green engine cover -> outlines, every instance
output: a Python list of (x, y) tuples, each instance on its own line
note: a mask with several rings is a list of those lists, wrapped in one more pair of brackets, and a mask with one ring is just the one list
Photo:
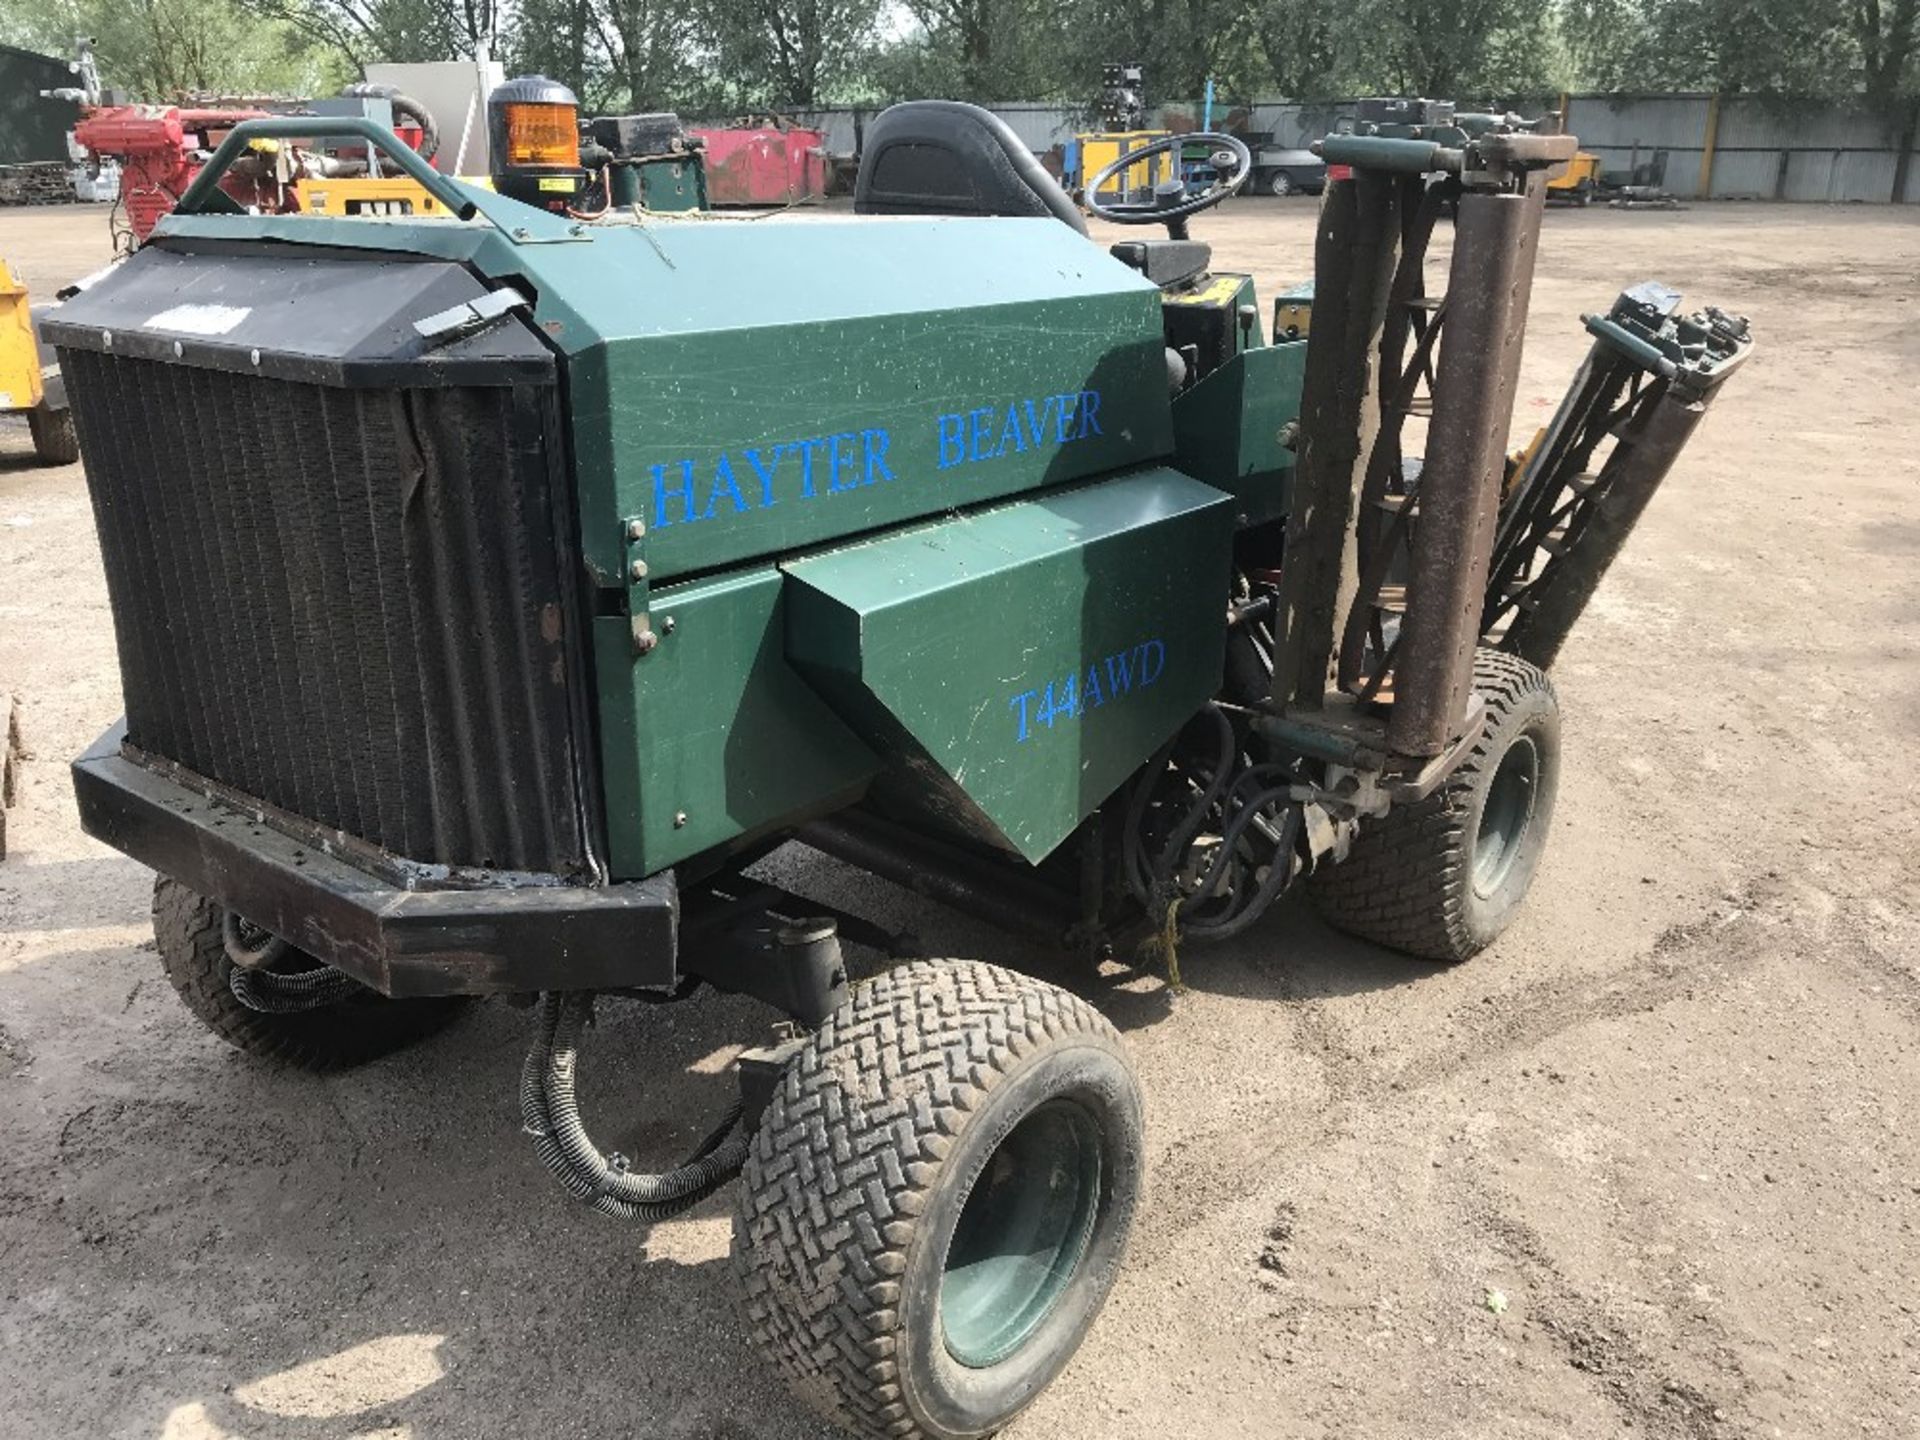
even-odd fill
[[(872, 219), (763, 226), (713, 223), (594, 232), (591, 245), (547, 247), (528, 277), (543, 287), (537, 314), (569, 356), (569, 400), (586, 559), (615, 584), (640, 559), (652, 584), (1166, 456), (1173, 447), (1157, 289), (1056, 220)], [(636, 544), (624, 538), (637, 521), (646, 533)]]
[(1022, 500), (788, 563), (787, 654), (870, 747), (884, 756), (901, 789), (941, 820), (1037, 862), (1048, 854), (1217, 690), (1221, 677), (1233, 514), (1231, 497), (1170, 470), (1155, 467), (1063, 493)]
[(603, 616), (594, 622), (596, 663), (602, 677), (601, 737), (615, 877), (639, 878), (702, 853), (856, 800), (882, 764), (794, 668), (785, 653), (785, 604), (790, 587), (777, 568), (766, 564), (656, 590), (654, 620), (663, 633), (656, 649), (637, 662), (626, 620)]
[(1304, 340), (1246, 349), (1176, 398), (1173, 408), (1177, 461), (1183, 471), (1233, 494), (1239, 503), (1237, 519), (1242, 526), (1281, 518), (1286, 512), (1295, 461), (1288, 430), (1298, 418), (1306, 348)]
[[(479, 195), (501, 224), (191, 217), (169, 221), (171, 235), (442, 257), (530, 297), (533, 323), (562, 356), (569, 454), (553, 456), (556, 479), (568, 472), (588, 595), (610, 868), (619, 879), (646, 875), (847, 803), (874, 787), (902, 787), (946, 820), (1035, 860), (1045, 855), (1218, 688), (1234, 499), (1158, 465), (1175, 448), (1158, 289), (1071, 228), (1049, 219), (874, 218), (825, 221), (580, 226)], [(1267, 462), (1239, 454), (1209, 468), (1236, 491)]]

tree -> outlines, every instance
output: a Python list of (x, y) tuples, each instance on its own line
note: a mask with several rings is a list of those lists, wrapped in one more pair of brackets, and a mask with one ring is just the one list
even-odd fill
[(1920, 30), (1920, 5), (1914, 0), (1892, 0), (1883, 6), (1880, 0), (1854, 0), (1850, 8), (1851, 29), (1860, 52), (1864, 93), (1870, 106), (1889, 111), (1901, 97), (1914, 95), (1914, 67), (1917, 34)]
[(1351, 87), (1345, 81), (1351, 58), (1343, 52), (1340, 12), (1320, 0), (1268, 0), (1251, 13), (1255, 36), (1268, 76), (1278, 93), (1291, 99), (1318, 99), (1348, 94)]
[(883, 88), (893, 95), (953, 98), (982, 102), (1054, 98), (1063, 94), (1091, 96), (1098, 83), (1098, 72), (1062, 83), (1066, 10), (1045, 0), (903, 0), (904, 8), (919, 27), (882, 66)]
[(325, 45), (336, 47), (351, 57), (357, 66), (373, 61), (406, 62), (456, 59), (473, 55), (480, 46), (491, 46), (506, 20), (510, 0), (238, 0), (244, 8), (283, 23)]
[(697, 111), (722, 103), (727, 90), (717, 77), (712, 45), (699, 43), (703, 27), (696, 13), (670, 0), (521, 0), (505, 38), (510, 72), (545, 74), (573, 88), (587, 110), (644, 112), (673, 109)]
[(1698, 89), (1727, 94), (1840, 97), (1858, 95), (1882, 110), (1913, 92), (1917, 19), (1917, 0), (1569, 0), (1563, 25), (1582, 83), (1620, 90)]
[(857, 84), (877, 44), (882, 0), (709, 0), (701, 13), (723, 75), (737, 77), (742, 107), (813, 109)]
[(24, 0), (0, 0), (0, 36), (19, 45), (57, 55), (70, 54), (75, 36), (93, 36), (104, 83), (147, 101), (168, 101), (192, 95), (303, 95), (334, 92), (352, 74), (343, 54), (276, 20), (265, 19), (232, 0)]
[(1370, 77), (1373, 87), (1388, 93), (1451, 99), (1467, 104), (1490, 98), (1542, 93), (1552, 87), (1550, 73), (1553, 42), (1549, 12), (1534, 0), (1362, 0), (1347, 12), (1346, 41), (1352, 48), (1358, 73)]

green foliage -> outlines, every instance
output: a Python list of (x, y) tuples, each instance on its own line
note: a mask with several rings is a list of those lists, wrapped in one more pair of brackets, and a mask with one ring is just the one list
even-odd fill
[(57, 56), (71, 56), (76, 36), (92, 36), (103, 82), (145, 100), (159, 101), (189, 94), (236, 95), (301, 95), (333, 92), (353, 74), (344, 54), (277, 19), (262, 17), (235, 0), (0, 0), (0, 35), (9, 43)]
[(452, 59), (488, 44), (513, 73), (543, 72), (572, 85), (588, 108), (720, 114), (935, 96), (990, 102), (1027, 99), (1093, 107), (1104, 62), (1134, 59), (1145, 66), (1151, 99), (1192, 102), (1211, 78), (1222, 101), (1276, 95), (1311, 101), (1370, 93), (1425, 94), (1477, 105), (1570, 90), (1688, 91), (1860, 97), (1894, 115), (1920, 90), (1920, 0), (0, 0), (0, 38), (63, 55), (76, 34), (96, 35), (107, 81), (154, 99), (185, 91), (328, 93), (366, 61)]
[(1859, 94), (1871, 105), (1887, 106), (1920, 88), (1914, 55), (1919, 0), (1678, 0), (1566, 0), (1562, 23), (1579, 85), (1626, 91), (1671, 89), (1838, 98)]
[(243, 8), (284, 23), (311, 39), (344, 52), (356, 66), (372, 61), (405, 62), (445, 60), (473, 55), (476, 45), (491, 39), (505, 19), (508, 0), (237, 0)]
[(759, 0), (748, 6), (729, 0), (707, 0), (701, 11), (714, 46), (718, 73), (736, 79), (741, 108), (769, 106), (812, 108), (858, 89), (876, 50), (881, 0)]

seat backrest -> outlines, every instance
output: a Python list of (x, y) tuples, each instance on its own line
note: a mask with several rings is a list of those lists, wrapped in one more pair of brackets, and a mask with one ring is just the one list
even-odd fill
[(910, 101), (887, 108), (867, 127), (855, 189), (856, 214), (920, 214), (1036, 216), (1057, 218), (1085, 235), (1087, 224), (1072, 200), (1003, 121), (980, 107), (951, 101)]

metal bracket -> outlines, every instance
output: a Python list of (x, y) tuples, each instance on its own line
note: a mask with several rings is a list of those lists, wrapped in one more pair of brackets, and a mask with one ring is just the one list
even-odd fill
[(493, 289), (472, 301), (465, 302), (416, 321), (413, 328), (432, 348), (482, 330), (516, 309), (531, 308), (526, 296), (510, 288)]
[(742, 1125), (747, 1134), (755, 1131), (788, 1064), (806, 1043), (804, 1036), (787, 1040), (775, 1045), (750, 1048), (740, 1053), (736, 1063), (742, 1106)]
[(760, 999), (809, 1030), (817, 1028), (847, 997), (848, 979), (834, 918), (820, 918), (783, 922), (757, 908), (758, 895), (751, 892), (741, 900), (724, 906), (706, 922), (690, 916), (683, 929), (681, 957), (685, 973), (696, 975), (718, 989)]

